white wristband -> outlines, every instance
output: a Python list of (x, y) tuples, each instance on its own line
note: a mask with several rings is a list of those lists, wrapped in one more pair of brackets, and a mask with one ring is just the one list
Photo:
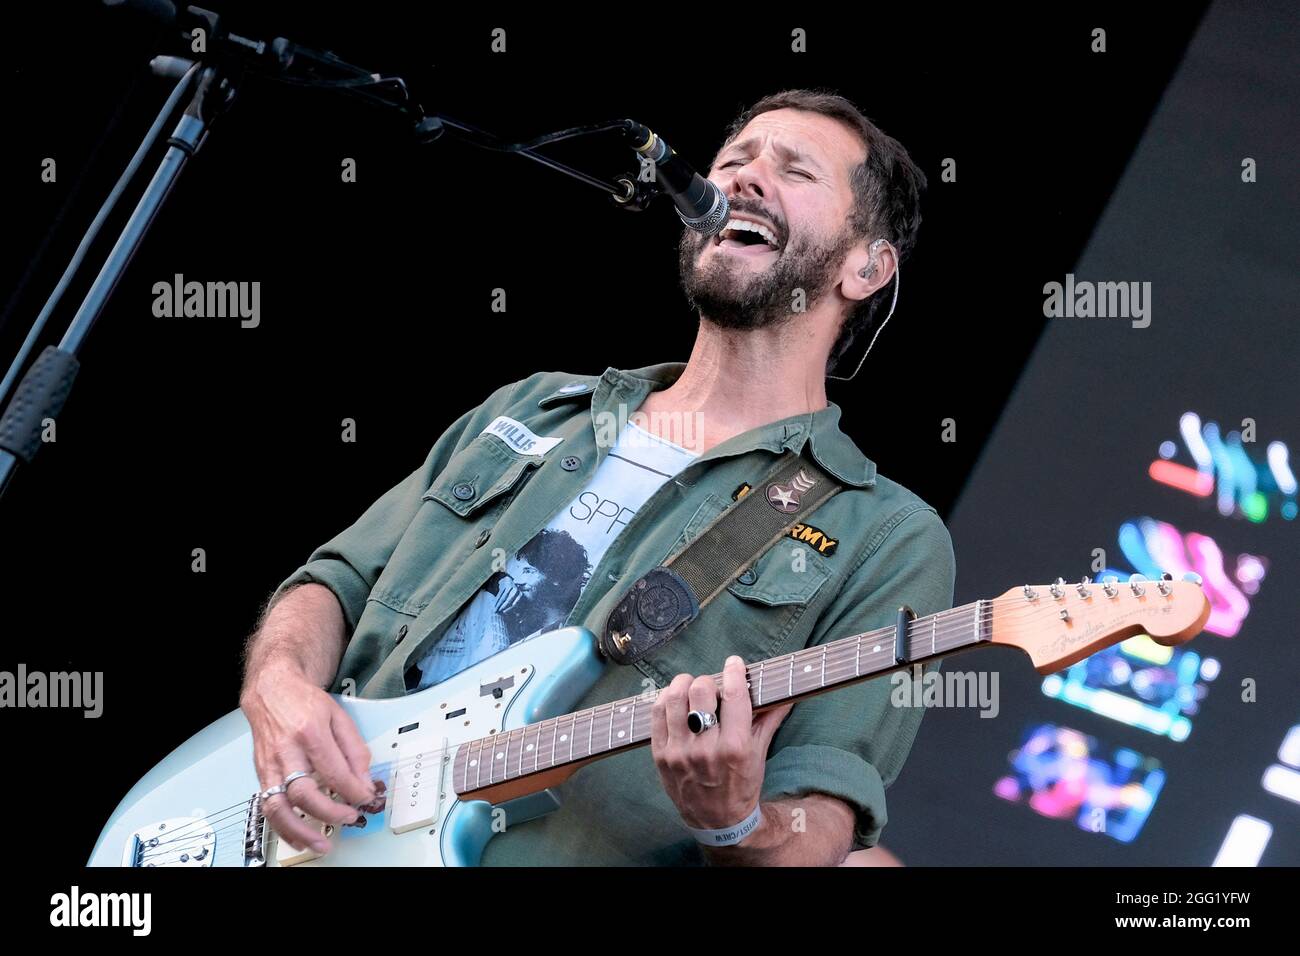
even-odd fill
[(687, 827), (698, 843), (708, 846), (725, 846), (737, 844), (743, 840), (759, 826), (762, 820), (760, 803), (746, 819), (734, 826), (716, 829), (699, 829)]

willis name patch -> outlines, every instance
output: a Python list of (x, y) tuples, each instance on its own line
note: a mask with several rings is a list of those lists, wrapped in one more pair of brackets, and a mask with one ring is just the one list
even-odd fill
[(557, 437), (542, 437), (537, 435), (522, 423), (506, 416), (498, 416), (479, 434), (492, 436), (504, 442), (514, 451), (520, 454), (532, 456), (543, 456), (563, 440)]

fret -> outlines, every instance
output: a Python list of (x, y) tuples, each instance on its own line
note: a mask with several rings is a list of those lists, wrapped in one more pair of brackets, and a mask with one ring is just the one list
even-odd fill
[(550, 733), (552, 741), (554, 737), (554, 721), (549, 719), (544, 721), (539, 725), (538, 738), (534, 755), (534, 771), (540, 770), (541, 765), (541, 758), (547, 734)]
[(793, 696), (793, 681), (794, 671), (795, 655), (791, 653), (790, 660), (789, 687), (787, 697)]
[(621, 715), (628, 713), (629, 707), (626, 703), (620, 703), (617, 709), (617, 716), (612, 717), (611, 722), (611, 739), (610, 750), (613, 746), (613, 740), (616, 736), (621, 742), (627, 735), (627, 731), (620, 728), (616, 735), (614, 732), (614, 727), (616, 719), (621, 724), (622, 719)]
[[(508, 769), (507, 771), (508, 761), (508, 757), (510, 738), (508, 734), (506, 735), (505, 749), (501, 753), (503, 775), (502, 780), (507, 779)], [(490, 775), (490, 783), (492, 777), (495, 773), (497, 758), (494, 754), (492, 775)]]
[(822, 662), (820, 683), (821, 687), (825, 687), (826, 656), (827, 652), (827, 646), (823, 644), (822, 651)]
[(937, 615), (931, 615), (932, 628), (931, 655), (932, 657), (935, 653), (937, 630)]
[(763, 701), (763, 674), (765, 662), (760, 661), (759, 666), (758, 695), (758, 705), (762, 707)]
[(856, 677), (861, 675), (860, 661), (862, 636), (858, 635), (855, 641), (855, 665), (854, 672)]
[(981, 610), (982, 600), (975, 601), (974, 626), (974, 642), (978, 643), (980, 639), (981, 617)]
[(536, 772), (540, 769), (540, 760), (542, 751), (544, 744), (544, 737), (548, 729), (548, 721), (543, 721), (538, 726), (537, 739), (535, 743), (533, 755), (534, 759), (533, 767), (533, 771)]
[(631, 706), (631, 720), (630, 720), (628, 736), (630, 741), (635, 739), (635, 722), (637, 699), (633, 698)]
[(595, 722), (595, 709), (589, 711), (591, 719), (589, 726), (589, 737), (587, 751), (588, 755), (593, 754), (593, 745)]

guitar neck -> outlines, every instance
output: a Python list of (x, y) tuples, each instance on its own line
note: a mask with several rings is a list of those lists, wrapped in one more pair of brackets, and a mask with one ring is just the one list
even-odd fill
[[(658, 691), (611, 702), (466, 742), (458, 747), (453, 765), (454, 790), (463, 799), (483, 799), (496, 804), (559, 783), (583, 764), (650, 743), (652, 710)], [(881, 675), (988, 641), (991, 633), (993, 601), (981, 601), (904, 622), (900, 641), (898, 626), (882, 628), (746, 666), (750, 699), (755, 712)], [(713, 674), (714, 682), (721, 688), (722, 674)]]

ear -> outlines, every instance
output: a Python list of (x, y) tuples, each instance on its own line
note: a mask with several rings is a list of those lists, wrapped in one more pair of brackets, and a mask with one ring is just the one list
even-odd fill
[(862, 301), (892, 280), (897, 264), (892, 243), (885, 242), (876, 247), (873, 270), (873, 259), (868, 241), (864, 240), (850, 251), (845, 260), (841, 281), (841, 293), (847, 300)]

